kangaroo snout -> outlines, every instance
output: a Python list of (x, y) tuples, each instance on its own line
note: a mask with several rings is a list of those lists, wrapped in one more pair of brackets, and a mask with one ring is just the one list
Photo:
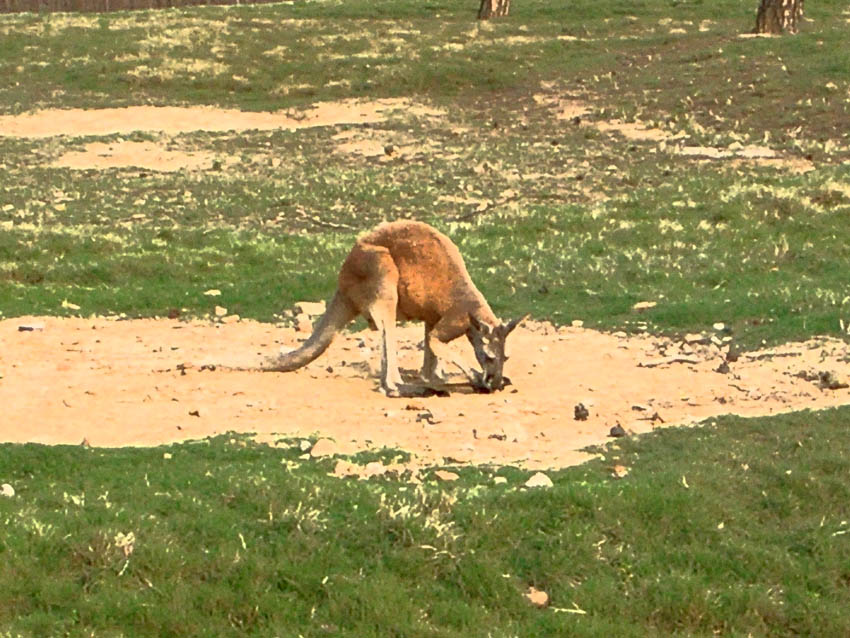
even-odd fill
[(474, 370), (475, 378), (472, 383), (474, 390), (479, 393), (492, 393), (503, 389), (507, 386), (513, 384), (507, 376), (501, 375), (490, 374), (486, 372)]

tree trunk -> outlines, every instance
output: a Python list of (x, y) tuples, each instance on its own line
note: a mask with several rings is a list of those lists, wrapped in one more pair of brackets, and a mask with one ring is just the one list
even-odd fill
[(478, 19), (489, 19), (495, 17), (503, 17), (508, 15), (510, 7), (510, 0), (481, 0), (481, 2), (478, 14)]
[(802, 19), (804, 0), (761, 0), (757, 15), (755, 33), (780, 34), (785, 32), (793, 34), (798, 32), (798, 20)]

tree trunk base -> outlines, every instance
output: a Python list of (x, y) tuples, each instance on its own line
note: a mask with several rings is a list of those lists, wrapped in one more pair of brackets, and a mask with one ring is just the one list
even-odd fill
[(510, 0), (481, 0), (481, 2), (478, 13), (478, 19), (484, 20), (496, 17), (504, 17), (509, 14), (510, 4)]
[(804, 0), (761, 0), (758, 10), (756, 24), (755, 33), (764, 34), (779, 34), (784, 33), (795, 34), (798, 30), (798, 21), (802, 18)]

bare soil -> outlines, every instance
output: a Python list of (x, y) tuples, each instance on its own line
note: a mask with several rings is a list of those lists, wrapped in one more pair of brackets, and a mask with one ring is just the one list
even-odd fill
[[(675, 342), (648, 336), (628, 336), (533, 323), (516, 329), (509, 343), (511, 357), (505, 369), (515, 384), (496, 394), (473, 394), (463, 389), (446, 397), (390, 399), (380, 394), (376, 376), (379, 354), (376, 332), (342, 334), (322, 357), (298, 372), (280, 373), (228, 370), (213, 366), (254, 366), (283, 347), (292, 348), (308, 336), (293, 329), (242, 320), (216, 323), (167, 320), (23, 318), (0, 320), (0, 441), (100, 446), (157, 445), (237, 431), (256, 433), (266, 442), (285, 437), (321, 436), (335, 440), (337, 453), (388, 447), (410, 451), (420, 463), (469, 463), (515, 464), (532, 468), (564, 467), (587, 460), (586, 446), (607, 442), (611, 428), (619, 424), (628, 434), (648, 432), (657, 427), (692, 424), (714, 416), (729, 413), (752, 416), (841, 405), (850, 402), (850, 389), (828, 389), (824, 384), (850, 378), (850, 349), (842, 341), (822, 339), (741, 355), (726, 374), (716, 371), (724, 359), (724, 349), (711, 344)], [(412, 381), (421, 363), (422, 327), (412, 324), (401, 328), (401, 367)], [(472, 355), (468, 343), (453, 342), (468, 361)], [(574, 418), (579, 402), (589, 411), (585, 421)]]
[(101, 136), (142, 131), (154, 131), (174, 135), (193, 131), (290, 130), (322, 126), (375, 123), (385, 120), (388, 113), (399, 110), (420, 115), (435, 115), (443, 112), (400, 98), (395, 99), (365, 100), (350, 99), (334, 102), (321, 102), (302, 110), (295, 109), (273, 112), (252, 112), (203, 106), (180, 107), (135, 106), (122, 108), (86, 109), (50, 109), (15, 115), (0, 115), (0, 135), (11, 137), (38, 138), (57, 136)]
[[(106, 446), (156, 445), (236, 431), (257, 433), (259, 440), (317, 435), (335, 440), (325, 453), (392, 447), (410, 451), (420, 463), (466, 462), (522, 465), (535, 468), (564, 467), (589, 458), (582, 448), (607, 441), (612, 427), (620, 425), (626, 433), (643, 433), (662, 426), (691, 424), (720, 414), (763, 415), (808, 408), (817, 409), (850, 403), (850, 390), (840, 387), (850, 375), (850, 353), (844, 342), (824, 339), (743, 355), (719, 373), (727, 347), (709, 343), (684, 343), (536, 324), (520, 327), (511, 338), (512, 356), (506, 371), (515, 385), (492, 396), (457, 390), (448, 397), (389, 399), (377, 391), (376, 369), (379, 353), (373, 332), (345, 334), (319, 360), (299, 371), (285, 374), (225, 370), (221, 366), (255, 366), (281, 346), (294, 347), (307, 336), (292, 329), (231, 318), (218, 323), (163, 320), (24, 318), (0, 320), (0, 441)], [(90, 111), (66, 110), (0, 117), (0, 134), (25, 137), (114, 135), (140, 130), (174, 134), (194, 130), (229, 130), (291, 128), (381, 121), (398, 108), (428, 116), (441, 114), (405, 100), (349, 101), (317, 105), (308, 111), (252, 114), (206, 108), (192, 109), (144, 107)], [(92, 143), (58, 161), (73, 167), (153, 166), (168, 171), (207, 165), (211, 158), (203, 153), (185, 154), (149, 143), (120, 141)], [(340, 152), (370, 155), (413, 152), (407, 139), (372, 139), (359, 135), (340, 136)], [(421, 326), (401, 330), (402, 364), (412, 379), (421, 364)], [(589, 111), (584, 103), (567, 102), (553, 105), (565, 117), (581, 117)], [(578, 403), (588, 411), (586, 420), (575, 419)], [(454, 346), (470, 356), (468, 344), (457, 342)], [(639, 124), (632, 134), (650, 135)]]

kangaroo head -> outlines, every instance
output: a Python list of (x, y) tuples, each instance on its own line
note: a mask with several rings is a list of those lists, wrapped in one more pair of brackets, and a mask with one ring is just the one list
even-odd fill
[(470, 327), (469, 339), (472, 344), (477, 359), (482, 368), (481, 372), (476, 374), (475, 384), (478, 389), (488, 393), (500, 390), (510, 383), (509, 379), (503, 375), (503, 366), (508, 357), (505, 354), (505, 345), (507, 337), (528, 315), (511, 321), (506, 324), (501, 322), (494, 325), (479, 319), (470, 314)]

